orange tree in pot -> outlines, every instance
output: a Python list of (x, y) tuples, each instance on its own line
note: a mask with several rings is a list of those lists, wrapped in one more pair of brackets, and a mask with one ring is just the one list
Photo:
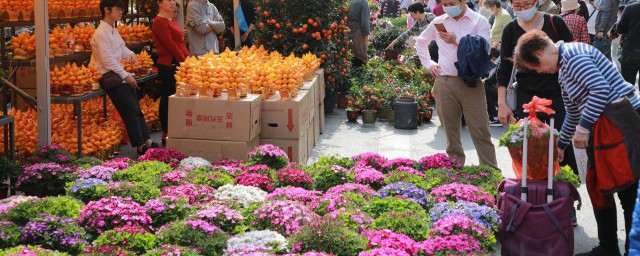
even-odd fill
[(348, 58), (348, 40), (346, 28), (348, 5), (346, 0), (259, 0), (255, 2), (257, 6), (256, 31), (257, 44), (262, 45), (269, 51), (277, 51), (285, 55), (293, 53), (298, 57), (308, 52), (315, 54), (321, 59), (325, 77), (325, 83), (328, 88), (344, 91), (349, 84), (348, 77), (350, 72)]

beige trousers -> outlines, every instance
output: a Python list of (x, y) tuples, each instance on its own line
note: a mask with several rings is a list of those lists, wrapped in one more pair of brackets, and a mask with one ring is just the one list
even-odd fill
[(461, 140), (461, 119), (463, 114), (469, 131), (477, 152), (481, 164), (488, 165), (497, 169), (496, 151), (491, 139), (491, 135), (489, 129), (489, 119), (487, 111), (487, 104), (485, 95), (484, 84), (480, 81), (477, 82), (477, 86), (474, 88), (468, 87), (461, 78), (450, 76), (438, 76), (435, 81), (434, 90), (437, 108), (437, 112), (443, 128), (445, 132), (447, 145), (446, 150), (448, 155), (464, 164), (465, 160), (465, 155)]

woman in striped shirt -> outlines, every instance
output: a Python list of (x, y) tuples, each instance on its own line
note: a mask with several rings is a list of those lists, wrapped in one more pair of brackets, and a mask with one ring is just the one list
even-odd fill
[(620, 255), (617, 243), (616, 209), (612, 194), (617, 192), (624, 212), (628, 251), (628, 235), (631, 227), (633, 207), (635, 203), (637, 186), (640, 175), (640, 98), (637, 94), (634, 86), (626, 82), (613, 64), (594, 47), (581, 43), (560, 43), (554, 44), (544, 32), (534, 30), (527, 33), (519, 39), (515, 52), (517, 65), (543, 73), (559, 73), (559, 81), (567, 113), (558, 142), (558, 152), (561, 160), (565, 148), (572, 139), (576, 148), (586, 148), (590, 159), (587, 181), (587, 185), (594, 209), (597, 224), (600, 243), (589, 255)]

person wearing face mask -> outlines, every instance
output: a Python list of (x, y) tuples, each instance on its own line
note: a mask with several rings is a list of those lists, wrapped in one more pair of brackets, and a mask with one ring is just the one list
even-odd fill
[(408, 30), (404, 32), (394, 40), (390, 43), (386, 50), (389, 50), (395, 47), (398, 42), (404, 42), (411, 36), (418, 35), (427, 28), (430, 22), (434, 20), (436, 17), (435, 15), (430, 13), (426, 13), (422, 4), (418, 3), (413, 3), (415, 4), (410, 5), (408, 10), (410, 15), (415, 21), (412, 27)]
[[(491, 135), (489, 131), (489, 120), (484, 86), (481, 80), (476, 81), (475, 87), (468, 86), (460, 77), (455, 64), (458, 60), (457, 53), (460, 39), (468, 35), (476, 35), (490, 41), (490, 27), (487, 19), (467, 7), (465, 0), (441, 0), (446, 14), (436, 18), (427, 27), (416, 39), (416, 49), (422, 64), (432, 76), (436, 77), (433, 90), (437, 103), (437, 112), (445, 132), (447, 144), (446, 151), (448, 155), (461, 163), (465, 163), (465, 155), (460, 136), (461, 128), (461, 117), (464, 116), (481, 164), (485, 164), (497, 168), (495, 148), (491, 140)], [(433, 40), (438, 46), (439, 61), (437, 63), (431, 59), (428, 47)]]
[[(514, 66), (512, 59), (515, 47), (519, 38), (527, 32), (534, 30), (540, 30), (546, 33), (554, 42), (561, 41), (570, 42), (574, 40), (572, 33), (560, 16), (546, 14), (538, 10), (534, 0), (512, 0), (512, 4), (516, 18), (507, 24), (504, 28), (501, 43), (501, 61), (497, 72), (498, 88), (498, 117), (500, 122), (506, 125), (512, 117), (523, 117), (523, 104), (530, 102), (534, 96), (553, 100), (552, 108), (556, 114), (555, 129), (560, 129), (565, 117), (565, 109), (558, 80), (558, 74), (541, 74), (530, 70), (516, 72), (514, 79), (518, 86), (517, 95), (517, 109), (513, 110), (509, 109), (506, 102), (506, 90), (512, 75)], [(563, 166), (568, 165), (577, 173), (578, 169), (572, 147), (568, 147), (564, 161), (559, 164)], [(541, 114), (537, 116), (544, 122), (549, 121), (548, 116)], [(577, 220), (574, 215), (574, 225), (577, 225)]]
[(554, 14), (559, 14), (560, 12), (558, 7), (553, 1), (549, 0), (539, 0), (539, 3), (538, 10), (545, 13)]
[(625, 81), (614, 65), (595, 47), (581, 43), (555, 43), (543, 32), (534, 30), (527, 33), (519, 39), (515, 51), (515, 59), (518, 66), (548, 74), (559, 73), (559, 81), (567, 111), (567, 117), (564, 121), (558, 143), (559, 160), (563, 158), (563, 152), (572, 140), (576, 148), (587, 149), (590, 163), (587, 175), (587, 187), (593, 207), (598, 229), (599, 245), (589, 252), (575, 255), (601, 255), (612, 256), (621, 255), (618, 245), (616, 204), (612, 194), (616, 192), (623, 210), (626, 235), (626, 256), (629, 251), (629, 233), (631, 229), (633, 212), (640, 173), (640, 97), (636, 92), (636, 87)]
[(500, 0), (485, 0), (484, 2), (485, 8), (489, 9), (495, 17), (494, 22), (491, 29), (491, 42), (494, 44), (500, 44), (502, 39), (502, 35), (504, 28), (512, 19), (508, 12), (504, 9), (502, 7)]

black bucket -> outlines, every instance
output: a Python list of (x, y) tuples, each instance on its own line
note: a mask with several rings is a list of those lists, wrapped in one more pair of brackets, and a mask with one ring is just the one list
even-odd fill
[(414, 98), (402, 97), (404, 98), (398, 98), (394, 103), (394, 107), (395, 121), (394, 128), (399, 129), (416, 129), (418, 125), (418, 113), (417, 109), (418, 105)]

